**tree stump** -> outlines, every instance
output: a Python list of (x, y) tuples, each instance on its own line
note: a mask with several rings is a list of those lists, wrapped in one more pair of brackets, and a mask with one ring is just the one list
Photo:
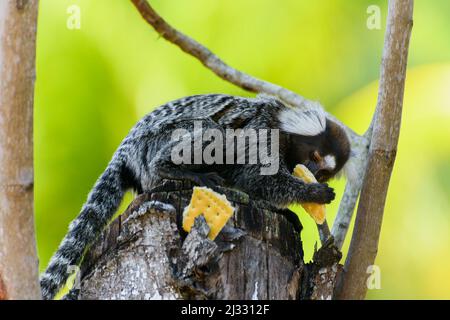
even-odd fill
[(190, 233), (186, 234), (181, 227), (183, 209), (189, 204), (192, 193), (192, 184), (172, 181), (165, 184), (162, 191), (140, 195), (131, 203), (127, 210), (110, 224), (87, 253), (81, 266), (78, 286), (65, 298), (94, 299), (262, 299), (328, 299), (332, 297), (334, 286), (340, 267), (337, 263), (341, 256), (332, 244), (323, 247), (316, 254), (317, 262), (303, 263), (303, 252), (300, 234), (301, 226), (296, 215), (288, 210), (276, 210), (267, 204), (250, 200), (247, 195), (239, 191), (222, 188), (221, 193), (225, 194), (237, 211), (216, 239), (212, 241), (207, 238), (209, 228), (203, 218), (198, 217)]

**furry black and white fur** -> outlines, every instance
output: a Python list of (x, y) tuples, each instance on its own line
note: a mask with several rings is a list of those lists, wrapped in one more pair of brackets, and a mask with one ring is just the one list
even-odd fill
[[(187, 179), (202, 185), (212, 185), (219, 183), (242, 190), (253, 198), (266, 200), (279, 207), (285, 207), (292, 203), (305, 202), (328, 203), (336, 196), (331, 188), (322, 183), (306, 184), (291, 174), (295, 164), (304, 163), (318, 174), (322, 173), (322, 182), (333, 176), (343, 168), (349, 157), (350, 147), (346, 134), (338, 125), (328, 119), (320, 106), (312, 105), (305, 108), (292, 108), (271, 97), (248, 98), (217, 94), (186, 97), (161, 106), (140, 120), (130, 132), (117, 149), (106, 169), (96, 182), (77, 218), (70, 224), (68, 232), (50, 262), (40, 281), (44, 299), (52, 299), (68, 279), (68, 266), (79, 264), (86, 250), (111, 220), (127, 190), (133, 189), (138, 193), (148, 192), (160, 184), (163, 179)], [(171, 160), (170, 153), (173, 143), (171, 136), (173, 129), (182, 128), (192, 130), (193, 119), (202, 120), (205, 127), (223, 130), (229, 128), (280, 129), (279, 142), (279, 171), (273, 175), (260, 175), (260, 164), (222, 165), (174, 165)]]

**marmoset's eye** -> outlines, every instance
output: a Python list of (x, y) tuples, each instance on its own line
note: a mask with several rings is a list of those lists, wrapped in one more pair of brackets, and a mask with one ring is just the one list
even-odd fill
[(311, 157), (310, 155), (312, 161), (319, 162), (321, 159), (320, 155), (318, 151), (315, 151), (311, 153)]

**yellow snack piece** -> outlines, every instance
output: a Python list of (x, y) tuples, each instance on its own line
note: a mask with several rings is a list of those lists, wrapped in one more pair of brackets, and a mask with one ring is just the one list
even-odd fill
[(183, 229), (188, 232), (190, 232), (196, 217), (203, 214), (210, 229), (208, 236), (209, 239), (214, 240), (219, 233), (233, 214), (235, 209), (231, 205), (224, 195), (219, 194), (208, 188), (204, 187), (194, 187), (192, 197), (189, 205), (184, 209), (183, 216)]
[[(325, 220), (326, 216), (326, 210), (325, 205), (314, 203), (301, 203), (302, 206), (309, 215), (314, 219), (317, 224), (323, 224)], [(307, 167), (299, 163), (294, 169), (293, 175), (301, 179), (306, 183), (317, 183), (317, 181), (313, 174), (309, 171)]]

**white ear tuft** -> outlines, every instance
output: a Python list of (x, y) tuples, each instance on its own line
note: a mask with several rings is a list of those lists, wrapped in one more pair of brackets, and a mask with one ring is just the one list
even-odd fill
[(326, 127), (326, 114), (321, 106), (318, 102), (312, 102), (303, 107), (289, 107), (281, 111), (279, 115), (280, 129), (286, 132), (306, 136), (315, 136), (325, 131)]

